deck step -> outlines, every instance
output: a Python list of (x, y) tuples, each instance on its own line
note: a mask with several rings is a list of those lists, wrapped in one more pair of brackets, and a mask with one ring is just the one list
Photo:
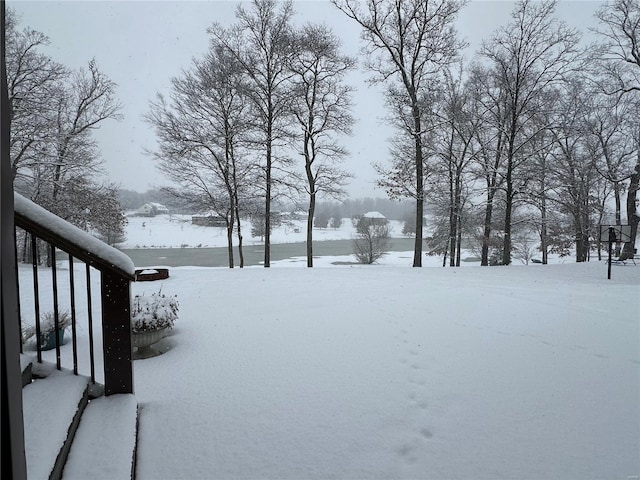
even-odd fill
[(88, 400), (88, 378), (74, 375), (70, 372), (53, 370), (44, 378), (39, 379), (23, 387), (23, 406), (25, 430), (25, 447), (28, 479), (33, 480), (59, 478), (78, 423)]
[(128, 480), (134, 477), (135, 459), (138, 405), (134, 395), (126, 394), (119, 394), (95, 399), (90, 402), (84, 413), (74, 440), (63, 474), (64, 480), (88, 479)]

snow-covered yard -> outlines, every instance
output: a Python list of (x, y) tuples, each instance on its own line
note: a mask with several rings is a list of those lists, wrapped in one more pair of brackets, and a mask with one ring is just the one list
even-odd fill
[[(172, 334), (157, 344), (163, 355), (134, 362), (136, 396), (140, 406), (137, 476), (139, 480), (269, 478), (292, 479), (395, 479), (635, 478), (640, 472), (640, 265), (613, 266), (613, 280), (607, 281), (605, 262), (482, 268), (409, 268), (412, 252), (393, 252), (375, 266), (332, 266), (350, 257), (319, 258), (314, 269), (301, 268), (296, 259), (274, 263), (273, 268), (220, 269), (189, 267), (172, 268), (168, 281), (133, 283), (132, 292), (178, 294), (180, 315)], [(20, 267), (24, 318), (30, 319), (30, 266)], [(64, 308), (69, 290), (63, 261), (59, 264), (61, 304)], [(86, 341), (79, 340), (80, 372), (88, 374)], [(50, 292), (50, 270), (40, 269), (41, 297)], [(77, 266), (77, 292), (84, 290), (82, 266)], [(70, 345), (63, 346), (63, 359), (70, 357)], [(46, 298), (40, 298), (43, 311), (51, 308)], [(79, 325), (79, 336), (86, 337), (87, 326)], [(98, 381), (102, 381), (101, 362), (97, 362)], [(96, 327), (96, 345), (101, 345), (101, 333)], [(53, 360), (54, 352), (45, 352), (45, 359)], [(77, 310), (86, 311), (81, 298)], [(98, 274), (91, 280), (97, 290)], [(438, 258), (425, 263), (438, 266)]]
[[(154, 217), (141, 217), (129, 216), (126, 228), (125, 241), (117, 245), (121, 248), (126, 249), (145, 248), (176, 248), (223, 247), (227, 245), (226, 229), (221, 227), (200, 226), (192, 224), (190, 215), (158, 215)], [(270, 241), (274, 244), (306, 242), (306, 219), (288, 221), (273, 230)], [(345, 218), (340, 228), (314, 228), (314, 241), (349, 239), (355, 235), (355, 229), (352, 224), (351, 219)], [(251, 224), (248, 220), (243, 225), (243, 243), (247, 246), (265, 243), (260, 237), (251, 237)], [(402, 236), (402, 222), (396, 221), (389, 221), (390, 234), (395, 237)]]
[[(288, 479), (424, 478), (437, 479), (633, 478), (640, 473), (640, 266), (614, 267), (613, 280), (607, 281), (605, 263), (543, 266), (450, 269), (383, 266), (303, 269), (217, 269), (175, 268), (162, 290), (180, 297), (180, 317), (171, 336), (161, 342), (164, 355), (135, 362), (136, 396), (141, 405), (137, 472), (139, 479), (279, 478)], [(135, 291), (157, 289), (160, 283), (134, 285)]]

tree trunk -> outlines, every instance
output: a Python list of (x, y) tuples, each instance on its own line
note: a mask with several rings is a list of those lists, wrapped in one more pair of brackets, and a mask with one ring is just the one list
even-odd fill
[(454, 202), (455, 210), (455, 220), (456, 242), (456, 257), (455, 266), (460, 268), (461, 252), (462, 222), (462, 199), (461, 172), (459, 167), (456, 172), (455, 185), (455, 204)]
[(312, 189), (312, 193), (310, 194), (309, 203), (307, 223), (307, 234), (306, 245), (307, 263), (307, 267), (312, 268), (313, 266), (313, 245), (312, 241), (313, 231), (313, 223), (315, 208), (316, 198), (315, 193)]
[(459, 214), (457, 217), (458, 220), (457, 225), (457, 239), (456, 260), (456, 267), (460, 267), (461, 257), (461, 242), (462, 236), (461, 221), (461, 217)]
[(234, 156), (232, 154), (233, 168), (233, 172), (232, 176), (233, 182), (233, 208), (235, 212), (235, 217), (237, 228), (238, 245), (239, 261), (240, 262), (239, 267), (244, 268), (243, 244), (243, 240), (241, 226), (240, 205), (238, 191), (239, 189), (236, 174), (236, 168)]
[(489, 266), (489, 245), (490, 237), (492, 229), (491, 225), (492, 221), (493, 201), (495, 193), (493, 189), (489, 187), (487, 197), (487, 202), (485, 210), (485, 214), (483, 234), (482, 244), (481, 259), (481, 266)]
[(453, 188), (450, 180), (450, 194), (449, 217), (449, 233), (448, 250), (450, 253), (450, 261), (449, 266), (454, 268), (455, 264), (456, 240), (456, 214), (455, 210)]
[(266, 157), (266, 182), (265, 205), (265, 216), (264, 223), (265, 227), (264, 238), (265, 245), (264, 258), (264, 268), (270, 268), (270, 240), (271, 220), (270, 216), (271, 202), (271, 184), (272, 180), (271, 176), (272, 172), (272, 133), (273, 125), (271, 99), (269, 99), (269, 110), (267, 122)]
[(510, 265), (511, 261), (511, 242), (513, 198), (513, 181), (512, 177), (513, 171), (513, 162), (509, 158), (508, 163), (506, 181), (506, 199), (505, 215), (504, 232), (503, 255), (503, 265)]
[(621, 187), (619, 182), (614, 182), (614, 188), (615, 210), (615, 218), (617, 226), (622, 224), (621, 219)]
[(416, 184), (416, 227), (414, 249), (413, 267), (422, 267), (422, 252), (423, 230), (424, 204), (424, 172), (423, 157), (421, 135), (421, 125), (420, 110), (415, 90), (410, 89), (410, 93), (412, 102), (412, 111), (414, 123), (414, 132)]
[(240, 261), (239, 267), (242, 268), (244, 267), (243, 244), (243, 239), (241, 229), (241, 222), (239, 210), (236, 203), (236, 217), (237, 231), (238, 243), (239, 263)]
[(637, 209), (636, 205), (637, 199), (637, 194), (640, 187), (640, 150), (638, 154), (638, 160), (634, 172), (630, 178), (630, 183), (627, 195), (626, 209), (628, 222), (631, 227), (631, 237), (629, 242), (626, 242), (623, 248), (623, 255), (632, 257), (635, 253), (635, 244), (638, 230), (638, 226), (640, 222), (640, 218), (637, 213)]
[(547, 218), (546, 195), (543, 191), (541, 207), (541, 227), (540, 231), (542, 259), (542, 264), (547, 266), (548, 262), (548, 239)]
[(448, 144), (448, 150), (447, 154), (449, 191), (449, 248), (450, 256), (449, 267), (455, 267), (456, 249), (457, 227), (456, 190), (455, 181), (452, 167), (453, 155), (453, 145), (455, 132), (453, 126), (451, 126), (451, 135)]
[[(315, 180), (312, 169), (312, 165), (315, 158), (315, 153), (312, 144), (310, 150), (310, 145), (311, 139), (308, 132), (305, 133), (304, 144), (305, 170), (309, 191), (309, 203), (307, 223), (306, 251), (307, 257), (307, 268), (313, 268), (313, 224), (316, 202), (316, 189)], [(309, 125), (313, 125), (313, 121), (310, 118)]]
[(577, 212), (574, 216), (574, 223), (576, 235), (576, 261), (578, 263), (587, 261), (589, 247), (588, 236), (585, 232), (586, 227), (583, 221), (583, 216), (582, 212)]
[(233, 236), (234, 216), (232, 212), (229, 218), (226, 219), (227, 226), (227, 238), (228, 260), (229, 268), (234, 268), (234, 263), (233, 240)]

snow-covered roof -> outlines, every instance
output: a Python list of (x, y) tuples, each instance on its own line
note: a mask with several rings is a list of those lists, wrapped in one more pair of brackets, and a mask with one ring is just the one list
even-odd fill
[(204, 211), (206, 212), (201, 212), (191, 216), (193, 217), (191, 218), (207, 218), (211, 217), (218, 218), (223, 218), (217, 213), (213, 211)]
[(134, 262), (126, 255), (115, 248), (110, 246), (77, 227), (59, 217), (19, 194), (14, 192), (14, 208), (16, 213), (67, 241), (83, 248), (86, 252), (88, 258), (94, 257), (128, 274), (133, 276), (135, 272)]
[(370, 211), (372, 212), (368, 212), (363, 215), (364, 218), (376, 218), (383, 219), (387, 218), (384, 215), (377, 211)]
[(168, 208), (162, 204), (155, 202), (150, 202), (149, 204), (154, 207), (158, 210), (167, 210), (168, 212)]

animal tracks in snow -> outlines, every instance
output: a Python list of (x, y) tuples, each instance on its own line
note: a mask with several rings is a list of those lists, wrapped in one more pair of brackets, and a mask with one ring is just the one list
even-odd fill
[(407, 392), (406, 396), (407, 402), (407, 415), (410, 419), (412, 433), (408, 434), (396, 447), (394, 451), (402, 462), (408, 464), (414, 464), (422, 455), (427, 442), (434, 438), (434, 434), (425, 425), (429, 417), (429, 404), (427, 394), (427, 382), (428, 366), (424, 363), (427, 356), (422, 343), (418, 343), (415, 338), (411, 338), (409, 328), (401, 328), (396, 338), (401, 352), (398, 359), (404, 370), (406, 375)]

